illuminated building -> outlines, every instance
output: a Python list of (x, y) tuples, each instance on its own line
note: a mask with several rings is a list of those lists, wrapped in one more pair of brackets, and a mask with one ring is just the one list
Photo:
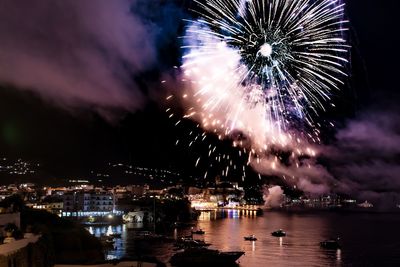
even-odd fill
[(106, 192), (82, 192), (78, 191), (76, 192), (72, 192), (66, 193), (62, 196), (63, 200), (63, 211), (98, 211), (109, 212), (114, 210), (115, 203), (114, 202), (114, 195)]

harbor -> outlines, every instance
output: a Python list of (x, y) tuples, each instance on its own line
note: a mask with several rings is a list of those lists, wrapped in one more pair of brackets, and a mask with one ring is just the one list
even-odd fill
[[(133, 225), (103, 226), (88, 227), (94, 235), (99, 236), (103, 233), (120, 233), (121, 237), (115, 239), (115, 248), (107, 252), (107, 259), (119, 259), (129, 257), (138, 257), (155, 258), (161, 262), (168, 265), (170, 260), (178, 251), (174, 245), (181, 237), (192, 236), (194, 240), (199, 240), (205, 244), (210, 244), (206, 248), (222, 251), (241, 251), (245, 254), (238, 259), (239, 266), (257, 266), (264, 265), (277, 266), (345, 266), (349, 263), (356, 263), (355, 266), (364, 266), (368, 262), (374, 263), (377, 257), (390, 259), (394, 262), (400, 263), (400, 248), (400, 243), (396, 237), (400, 233), (396, 225), (400, 222), (400, 218), (395, 214), (383, 214), (379, 219), (368, 213), (349, 214), (333, 213), (309, 213), (301, 214), (270, 211), (266, 211), (260, 216), (239, 216), (239, 213), (229, 213), (225, 211), (216, 218), (208, 217), (209, 212), (202, 212), (197, 223), (193, 226), (176, 228), (165, 235), (171, 239), (169, 242), (153, 240), (139, 240), (134, 236), (142, 229), (128, 230)], [(319, 243), (334, 237), (340, 237), (340, 249), (325, 249)], [(384, 242), (389, 238), (370, 231), (377, 223), (392, 233), (390, 242)], [(275, 237), (271, 233), (282, 228), (287, 236)], [(192, 234), (192, 228), (201, 229), (206, 233), (200, 235)], [(258, 239), (255, 241), (248, 241), (243, 238), (252, 234)], [(299, 262), (299, 265), (292, 263)]]

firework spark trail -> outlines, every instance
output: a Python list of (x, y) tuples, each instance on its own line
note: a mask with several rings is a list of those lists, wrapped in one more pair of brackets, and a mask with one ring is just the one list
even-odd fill
[[(345, 71), (347, 53), (349, 48), (344, 37), (344, 5), (338, 0), (215, 0), (196, 1), (199, 7), (196, 11), (200, 19), (188, 21), (184, 48), (187, 52), (183, 58), (184, 79), (190, 81), (193, 92), (183, 97), (192, 104), (184, 118), (196, 119), (206, 131), (213, 132), (221, 139), (228, 137), (234, 140), (232, 144), (243, 148), (244, 153), (248, 152), (249, 164), (261, 164), (270, 166), (271, 170), (282, 169), (282, 165), (271, 150), (292, 150), (293, 165), (303, 167), (297, 158), (303, 155), (315, 156), (317, 150), (309, 143), (318, 143), (320, 139), (318, 127), (314, 125), (313, 118), (331, 102), (330, 98), (334, 91), (340, 88), (346, 75)], [(306, 127), (312, 131), (303, 131)], [(239, 138), (234, 137), (239, 132)]]

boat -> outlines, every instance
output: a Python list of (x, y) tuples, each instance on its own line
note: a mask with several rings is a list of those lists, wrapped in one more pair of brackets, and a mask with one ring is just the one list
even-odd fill
[(199, 230), (192, 231), (192, 234), (202, 235), (205, 234), (205, 231), (201, 229), (197, 229)]
[(286, 232), (281, 229), (278, 230), (271, 233), (271, 235), (275, 237), (282, 237), (286, 236)]
[(192, 238), (179, 238), (174, 244), (175, 247), (182, 249), (190, 248), (207, 247), (211, 245), (210, 243), (207, 243), (201, 240), (195, 240)]
[(246, 236), (245, 235), (244, 240), (249, 241), (255, 241), (258, 239), (254, 236), (256, 235), (248, 235), (250, 236)]
[(339, 239), (339, 238), (337, 239), (330, 239), (320, 242), (320, 246), (325, 249), (330, 249), (335, 250), (340, 249), (340, 245), (338, 241)]
[(221, 266), (225, 266), (235, 264), (238, 259), (245, 253), (241, 251), (222, 252), (218, 250), (214, 250), (205, 248), (189, 248), (191, 249), (186, 249), (182, 252), (179, 252), (173, 255), (170, 260), (171, 265), (176, 266), (196, 266), (213, 265), (220, 264)]

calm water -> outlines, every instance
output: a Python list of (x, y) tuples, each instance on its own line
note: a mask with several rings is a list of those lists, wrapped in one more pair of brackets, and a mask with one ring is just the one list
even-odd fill
[[(291, 213), (266, 211), (262, 216), (255, 216), (250, 213), (243, 215), (234, 211), (222, 213), (203, 213), (196, 226), (205, 230), (206, 235), (196, 237), (212, 244), (211, 248), (222, 250), (243, 250), (246, 254), (240, 258), (240, 266), (378, 266), (400, 266), (400, 214), (334, 213), (323, 212), (319, 213), (289, 214)], [(109, 258), (117, 258), (125, 256), (146, 255), (155, 255), (161, 260), (166, 262), (174, 252), (172, 243), (154, 243), (147, 245), (131, 239), (133, 232), (126, 230), (128, 226), (92, 228), (93, 233), (97, 235), (107, 231), (122, 232), (122, 237), (116, 241), (117, 249), (109, 252)], [(325, 239), (339, 236), (342, 249), (337, 251), (327, 251), (319, 247), (319, 242)], [(287, 236), (283, 238), (272, 237), (269, 233), (280, 228), (287, 232)], [(170, 235), (175, 237), (191, 233), (190, 229), (176, 230)], [(258, 240), (254, 242), (244, 241), (243, 237), (250, 234), (255, 234)]]

